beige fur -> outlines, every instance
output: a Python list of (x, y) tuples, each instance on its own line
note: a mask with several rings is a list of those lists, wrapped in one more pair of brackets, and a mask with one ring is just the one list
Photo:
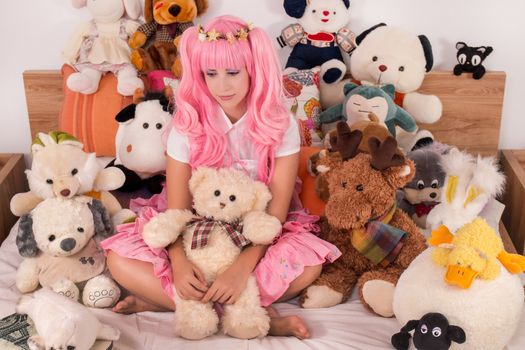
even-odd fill
[[(224, 169), (198, 168), (193, 174), (188, 185), (193, 196), (194, 208), (199, 216), (230, 223), (240, 221), (244, 224), (242, 234), (254, 244), (269, 244), (281, 230), (281, 225), (278, 219), (263, 212), (271, 198), (271, 194), (265, 185), (252, 179), (244, 173), (233, 169)], [(212, 230), (206, 246), (198, 249), (191, 249), (194, 226), (187, 226), (188, 221), (195, 217), (189, 210), (169, 210), (160, 214), (145, 225), (142, 234), (146, 243), (155, 248), (169, 245), (182, 235), (184, 249), (189, 260), (202, 271), (207, 282), (210, 286), (218, 275), (233, 263), (241, 251), (234, 243), (222, 226), (216, 225)], [(269, 329), (269, 318), (264, 308), (260, 307), (259, 292), (255, 279), (251, 275), (245, 289), (234, 304), (226, 305), (222, 324), (223, 332), (237, 338), (247, 339), (265, 336)], [(219, 319), (211, 303), (204, 304), (198, 301), (181, 299), (175, 291), (175, 299), (176, 309), (174, 327), (176, 334), (188, 339), (201, 339), (218, 332)]]

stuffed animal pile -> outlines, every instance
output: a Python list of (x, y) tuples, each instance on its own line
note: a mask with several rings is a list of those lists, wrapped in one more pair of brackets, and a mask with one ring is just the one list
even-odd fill
[[(203, 167), (194, 171), (189, 182), (195, 214), (188, 210), (169, 210), (157, 216), (144, 226), (143, 235), (144, 240), (151, 248), (164, 248), (182, 235), (184, 248), (188, 259), (201, 270), (207, 283), (212, 283), (218, 275), (233, 263), (245, 245), (252, 244), (269, 244), (281, 232), (281, 224), (278, 219), (265, 213), (265, 209), (271, 198), (269, 190), (263, 183), (253, 180), (244, 172), (226, 168), (218, 170)], [(221, 321), (223, 332), (237, 338), (246, 339), (265, 336), (269, 329), (269, 318), (264, 308), (260, 306), (259, 292), (255, 278), (251, 275), (245, 289), (236, 302), (230, 305), (224, 305), (224, 314)], [(205, 304), (199, 301), (181, 299), (174, 290), (176, 309), (174, 325), (176, 334), (188, 339), (201, 339), (218, 332), (219, 318), (211, 302)]]

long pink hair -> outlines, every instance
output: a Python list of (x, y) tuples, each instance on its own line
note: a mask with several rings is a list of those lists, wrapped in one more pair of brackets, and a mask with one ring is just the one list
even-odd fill
[[(200, 166), (223, 167), (231, 166), (232, 158), (227, 146), (227, 137), (217, 126), (217, 119), (220, 115), (219, 105), (209, 92), (204, 79), (204, 72), (208, 69), (240, 69), (245, 66), (250, 77), (250, 87), (247, 96), (246, 135), (254, 144), (259, 157), (257, 177), (261, 182), (269, 183), (272, 178), (275, 160), (274, 154), (276, 149), (282, 142), (283, 136), (289, 125), (289, 113), (284, 105), (279, 60), (268, 36), (261, 28), (255, 28), (250, 31), (247, 40), (237, 40), (233, 43), (223, 40), (201, 42), (198, 38), (198, 27), (193, 27), (186, 30), (182, 36), (179, 48), (183, 70), (183, 76), (175, 98), (177, 109), (173, 119), (173, 124), (179, 132), (187, 135), (190, 141), (190, 165), (194, 168)], [(247, 23), (233, 16), (222, 16), (214, 19), (203, 28), (207, 32), (213, 29), (220, 33), (236, 33), (239, 29), (247, 27)]]

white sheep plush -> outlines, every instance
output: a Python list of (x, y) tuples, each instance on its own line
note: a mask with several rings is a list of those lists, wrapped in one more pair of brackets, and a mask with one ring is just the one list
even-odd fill
[[(143, 227), (143, 239), (152, 248), (166, 247), (182, 235), (184, 248), (188, 259), (202, 271), (207, 283), (211, 285), (218, 275), (230, 266), (239, 255), (243, 246), (249, 244), (269, 244), (281, 232), (281, 224), (278, 219), (265, 213), (265, 209), (271, 198), (269, 190), (263, 183), (253, 180), (243, 172), (232, 169), (222, 169), (218, 170), (202, 167), (194, 171), (189, 183), (196, 215), (189, 210), (170, 210), (160, 214)], [(222, 318), (222, 328), (224, 333), (238, 338), (247, 339), (265, 336), (269, 329), (269, 317), (264, 308), (260, 307), (259, 290), (253, 275), (236, 302), (230, 305), (224, 305), (224, 314)], [(188, 339), (200, 339), (218, 332), (219, 318), (211, 302), (204, 304), (199, 301), (182, 300), (174, 290), (176, 308), (174, 326), (176, 334)]]
[(29, 349), (34, 350), (58, 349), (71, 350), (90, 350), (97, 339), (115, 341), (119, 339), (120, 335), (120, 331), (100, 322), (94, 314), (88, 309), (66, 297), (57, 294), (47, 288), (43, 288), (31, 295), (23, 296), (17, 307), (17, 312), (28, 315), (34, 323), (38, 335), (31, 336), (28, 340)]
[(117, 301), (120, 295), (120, 290), (114, 281), (104, 274), (106, 267), (104, 253), (98, 246), (94, 239), (95, 234), (105, 238), (112, 234), (113, 230), (108, 214), (100, 202), (89, 197), (80, 196), (72, 199), (54, 198), (47, 199), (42, 202), (30, 213), (21, 217), (16, 241), (19, 252), (25, 258), (18, 269), (16, 277), (17, 288), (23, 293), (28, 293), (37, 289), (39, 285), (49, 288), (74, 300), (78, 300), (80, 293), (79, 287), (83, 289), (82, 300), (85, 305), (99, 308), (110, 307)]

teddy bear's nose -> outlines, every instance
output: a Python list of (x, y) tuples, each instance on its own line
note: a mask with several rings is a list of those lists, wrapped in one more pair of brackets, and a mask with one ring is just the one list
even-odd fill
[(71, 191), (68, 189), (63, 189), (65, 190), (61, 190), (60, 193), (62, 196), (67, 197), (70, 195)]
[(221, 209), (223, 209), (226, 205), (225, 204), (221, 202), (220, 205)]
[(175, 17), (180, 13), (181, 9), (182, 8), (178, 5), (174, 5), (170, 6), (169, 10), (168, 10), (171, 15)]
[(387, 70), (387, 66), (383, 65), (381, 65), (378, 67), (381, 72), (383, 72)]
[(328, 11), (323, 11), (323, 15), (326, 16), (328, 16), (330, 12)]
[(61, 249), (68, 252), (74, 249), (76, 245), (76, 240), (72, 238), (68, 238), (63, 240), (62, 240), (60, 244)]
[(438, 193), (432, 192), (430, 195), (431, 198), (436, 198), (437, 194)]

